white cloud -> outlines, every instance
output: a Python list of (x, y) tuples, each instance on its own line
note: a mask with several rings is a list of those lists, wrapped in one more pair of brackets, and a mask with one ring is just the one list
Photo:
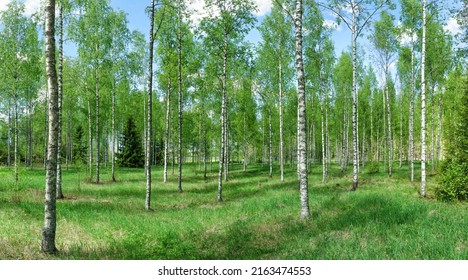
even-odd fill
[[(41, 9), (41, 0), (26, 0), (25, 3), (25, 15), (30, 16), (35, 13)], [(0, 0), (0, 11), (6, 10), (7, 8), (7, 4), (11, 2), (11, 0)]]
[(263, 16), (270, 12), (271, 11), (272, 1), (270, 0), (255, 0), (255, 2), (257, 6), (257, 10), (254, 14), (254, 15), (259, 16)]
[[(400, 44), (402, 45), (406, 45), (410, 43), (411, 43), (411, 34), (407, 32), (404, 32), (399, 38)], [(415, 33), (413, 33), (413, 42), (417, 40), (417, 34)]]
[(450, 18), (447, 23), (444, 27), (445, 30), (453, 35), (456, 35), (461, 33), (462, 31), (460, 26), (455, 18)]
[(342, 30), (341, 26), (338, 25), (336, 21), (332, 20), (325, 19), (323, 23), (323, 26), (327, 27), (331, 29), (338, 30), (336, 31), (340, 31)]
[(2, 11), (6, 10), (7, 6), (7, 3), (10, 1), (4, 0), (0, 0), (0, 11)]
[(29, 16), (35, 13), (41, 9), (41, 0), (27, 0), (25, 3), (25, 14)]
[[(201, 20), (209, 14), (204, 4), (204, 0), (195, 0), (189, 2), (188, 7), (190, 11), (190, 18), (192, 22), (197, 26)], [(258, 17), (265, 15), (271, 11), (272, 4), (272, 0), (254, 0), (254, 4), (257, 6), (257, 10), (253, 14)], [(214, 11), (214, 16), (220, 12)]]
[(347, 13), (348, 14), (352, 14), (353, 10), (350, 4), (345, 5), (347, 6), (343, 6), (342, 5), (341, 10)]
[(189, 16), (191, 21), (197, 26), (203, 18), (207, 16), (207, 12), (204, 6), (204, 0), (196, 0), (194, 1), (190, 1), (188, 5), (189, 12), (190, 16)]

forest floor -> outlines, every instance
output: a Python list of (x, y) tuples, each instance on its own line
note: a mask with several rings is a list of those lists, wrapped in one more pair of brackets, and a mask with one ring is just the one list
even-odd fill
[(232, 164), (229, 182), (223, 183), (224, 202), (217, 203), (217, 172), (212, 172), (206, 181), (193, 164), (184, 169), (183, 193), (177, 193), (177, 175), (169, 175), (169, 183), (162, 183), (162, 167), (153, 168), (152, 212), (144, 210), (145, 178), (143, 169), (116, 169), (117, 182), (111, 183), (109, 171), (103, 170), (102, 178), (106, 181), (98, 185), (87, 182), (86, 172), (75, 167), (63, 172), (63, 191), (66, 198), (57, 202), (57, 244), (59, 254), (51, 256), (40, 253), (41, 229), (43, 225), (45, 174), (43, 170), (20, 170), (20, 183), (14, 184), (13, 170), (0, 166), (0, 259), (464, 259), (468, 259), (468, 203), (442, 203), (434, 199), (435, 176), (429, 176), (427, 199), (421, 199), (418, 195), (419, 183), (410, 184), (408, 166), (399, 169), (395, 165), (393, 177), (389, 178), (381, 165), (379, 173), (370, 174), (366, 168), (361, 169), (359, 190), (351, 192), (352, 166), (347, 173), (341, 173), (336, 165), (332, 165), (328, 181), (321, 184), (321, 165), (312, 165), (309, 181), (311, 220), (307, 223), (299, 220), (299, 194), (296, 183), (296, 172), (287, 165), (284, 183), (279, 180), (279, 169), (276, 165), (274, 178), (268, 178), (266, 165), (263, 171), (260, 165), (250, 165), (245, 173), (240, 164)]

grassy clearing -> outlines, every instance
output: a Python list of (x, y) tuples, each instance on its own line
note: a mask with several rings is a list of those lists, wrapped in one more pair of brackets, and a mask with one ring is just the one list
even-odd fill
[[(419, 184), (409, 184), (407, 166), (396, 172), (391, 179), (383, 172), (371, 174), (362, 169), (360, 188), (355, 192), (350, 191), (352, 179), (351, 171), (342, 175), (334, 165), (327, 183), (321, 184), (321, 167), (313, 165), (310, 177), (310, 202), (312, 219), (308, 224), (299, 220), (299, 196), (295, 180), (296, 172), (288, 169), (283, 183), (277, 176), (270, 179), (260, 166), (250, 166), (245, 174), (238, 165), (233, 165), (230, 181), (224, 184), (224, 203), (216, 203), (217, 173), (213, 173), (207, 181), (203, 180), (201, 172), (195, 170), (195, 166), (188, 166), (184, 171), (184, 193), (177, 193), (177, 176), (170, 176), (167, 184), (162, 183), (162, 168), (155, 168), (152, 204), (155, 212), (144, 211), (145, 179), (143, 170), (119, 169), (117, 173), (118, 182), (110, 183), (110, 174), (103, 172), (103, 184), (97, 185), (86, 182), (84, 173), (74, 169), (64, 171), (63, 187), (66, 200), (58, 201), (57, 210), (58, 220), (57, 237), (58, 255), (50, 256), (40, 253), (41, 228), (43, 224), (44, 170), (21, 171), (19, 183), (15, 185), (12, 170), (0, 167), (0, 259), (468, 259), (468, 205), (464, 203), (448, 204), (435, 201), (430, 195), (428, 199), (420, 199), (417, 192)], [(434, 177), (429, 177), (429, 195), (434, 187)]]

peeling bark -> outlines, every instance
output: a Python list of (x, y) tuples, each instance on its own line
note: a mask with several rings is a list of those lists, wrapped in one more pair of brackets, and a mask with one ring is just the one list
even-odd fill
[(171, 85), (171, 81), (169, 77), (168, 79), (168, 87), (166, 97), (166, 106), (165, 133), (165, 137), (164, 158), (164, 173), (163, 178), (165, 184), (167, 181), (167, 172), (169, 156), (169, 139), (170, 119), (170, 105)]
[(302, 28), (303, 6), (302, 0), (296, 0), (295, 7), (295, 17), (294, 21), (295, 25), (296, 59), (298, 94), (298, 107), (297, 134), (298, 162), (298, 174), (299, 180), (298, 180), (300, 192), (300, 207), (301, 205), (300, 215), (301, 219), (306, 220), (310, 219), (309, 201), (308, 194), (308, 178), (307, 155), (306, 122), (306, 111), (305, 88), (304, 68), (303, 61), (303, 45)]
[(151, 147), (152, 125), (152, 105), (153, 83), (153, 59), (154, 37), (154, 15), (155, 9), (154, 4), (154, 0), (151, 1), (150, 22), (150, 35), (149, 48), (148, 85), (148, 105), (147, 103), (148, 110), (147, 121), (146, 150), (145, 164), (146, 180), (146, 187), (145, 210), (151, 210), (151, 186), (152, 182), (151, 171), (151, 154), (152, 150)]
[(177, 34), (178, 66), (178, 191), (180, 194), (183, 190), (182, 189), (182, 133), (183, 115), (182, 110), (183, 110), (182, 106), (183, 102), (182, 81), (182, 59), (181, 55), (182, 49), (182, 45), (181, 22), (181, 1), (179, 0), (178, 5), (178, 23)]
[(45, 28), (46, 42), (46, 72), (48, 83), (48, 87), (50, 95), (48, 100), (49, 106), (49, 134), (46, 177), (45, 204), (44, 226), (42, 232), (41, 251), (48, 253), (54, 253), (57, 251), (55, 243), (56, 227), (56, 195), (57, 173), (57, 156), (58, 134), (58, 90), (57, 75), (55, 65), (55, 0), (48, 0), (46, 3), (46, 24)]
[(420, 196), (425, 198), (426, 194), (426, 133), (426, 92), (425, 69), (426, 47), (426, 0), (423, 0), (423, 25), (422, 40), (421, 77), (421, 183)]
[(62, 110), (63, 88), (63, 10), (62, 5), (60, 2), (58, 14), (59, 16), (58, 29), (59, 37), (58, 71), (58, 118), (57, 153), (57, 191), (56, 195), (57, 199), (63, 199), (64, 197), (62, 190), (62, 169), (61, 164), (62, 156), (61, 158), (62, 134)]

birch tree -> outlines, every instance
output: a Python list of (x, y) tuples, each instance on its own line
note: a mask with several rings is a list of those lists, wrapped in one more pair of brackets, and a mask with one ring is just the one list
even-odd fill
[(374, 1), (368, 0), (330, 0), (326, 3), (321, 5), (333, 12), (337, 17), (339, 21), (343, 21), (352, 34), (351, 42), (352, 46), (353, 76), (352, 105), (352, 120), (353, 142), (353, 185), (352, 190), (356, 190), (358, 187), (358, 175), (359, 162), (358, 155), (359, 155), (358, 146), (357, 102), (357, 41), (363, 31), (368, 25), (375, 14), (387, 6), (391, 6), (391, 0), (378, 0)]
[(414, 104), (416, 83), (415, 76), (415, 67), (416, 63), (415, 52), (415, 44), (416, 30), (418, 29), (420, 21), (418, 16), (420, 8), (419, 3), (415, 0), (401, 0), (401, 6), (402, 8), (401, 17), (403, 28), (407, 30), (404, 34), (410, 35), (411, 53), (411, 86), (409, 102), (410, 103), (409, 114), (409, 150), (410, 172), (410, 181), (413, 182), (414, 180), (414, 109), (415, 111)]
[(59, 15), (58, 24), (58, 34), (59, 38), (58, 47), (58, 84), (58, 130), (57, 140), (58, 138), (57, 147), (57, 194), (56, 192), (57, 199), (63, 199), (64, 197), (62, 190), (62, 173), (61, 158), (62, 136), (62, 117), (63, 83), (63, 36), (64, 32), (63, 29), (64, 25), (63, 14), (63, 5), (64, 5), (61, 1), (58, 5), (58, 17)]
[(426, 194), (426, 83), (425, 78), (426, 46), (426, 0), (422, 0), (422, 37), (421, 60), (421, 183), (420, 196), (425, 198)]
[(50, 253), (54, 253), (57, 251), (55, 243), (56, 227), (56, 197), (57, 175), (57, 161), (58, 129), (58, 87), (55, 58), (55, 0), (47, 0), (45, 9), (46, 13), (46, 23), (45, 27), (46, 45), (46, 73), (48, 82), (49, 100), (49, 131), (48, 148), (46, 178), (45, 203), (45, 215), (44, 226), (42, 230), (42, 237), (41, 248), (43, 252)]
[(146, 191), (145, 210), (151, 210), (151, 185), (152, 181), (151, 174), (151, 152), (152, 122), (152, 106), (153, 84), (153, 59), (154, 37), (154, 23), (155, 5), (155, 1), (151, 0), (150, 13), (150, 22), (149, 45), (149, 53), (148, 80), (148, 102), (147, 106), (148, 110), (147, 115), (147, 124), (146, 145), (145, 149), (146, 153), (145, 162), (146, 184)]
[(111, 177), (113, 182), (116, 182), (115, 169), (116, 131), (116, 107), (117, 105), (116, 96), (119, 85), (126, 83), (129, 75), (129, 66), (126, 57), (129, 56), (128, 46), (131, 42), (130, 35), (131, 35), (126, 25), (127, 21), (125, 14), (121, 11), (113, 11), (110, 15), (110, 20), (112, 32), (112, 43), (110, 49), (109, 69), (110, 73), (111, 109)]
[(225, 162), (227, 151), (226, 141), (228, 132), (227, 129), (227, 87), (229, 68), (229, 62), (233, 59), (236, 44), (239, 43), (253, 26), (254, 22), (254, 18), (252, 14), (254, 7), (252, 2), (248, 0), (230, 0), (224, 1), (206, 0), (206, 5), (210, 13), (202, 22), (201, 27), (205, 34), (204, 42), (212, 55), (220, 58), (222, 67), (218, 69), (221, 82), (221, 139), (219, 163), (218, 190), (217, 201), (222, 202), (222, 181), (223, 169), (228, 162)]
[[(102, 84), (100, 80), (103, 78), (102, 67), (109, 54), (112, 40), (110, 30), (111, 26), (110, 17), (111, 8), (107, 1), (84, 1), (79, 3), (78, 9), (79, 13), (72, 20), (70, 32), (70, 37), (78, 44), (78, 56), (87, 75), (92, 82), (84, 83), (87, 91), (93, 90), (94, 96), (95, 132), (96, 146), (95, 163), (96, 161), (95, 178), (96, 185), (100, 183), (101, 145), (101, 129), (102, 123), (100, 122), (101, 90)], [(92, 143), (91, 100), (88, 100), (89, 130), (90, 137), (89, 142), (90, 156), (90, 164), (92, 161)], [(93, 89), (89, 84), (93, 83)], [(90, 175), (92, 173), (90, 165)]]
[(292, 28), (292, 24), (287, 14), (277, 2), (274, 1), (271, 14), (266, 17), (259, 28), (259, 30), (263, 40), (262, 45), (263, 51), (268, 57), (265, 62), (272, 64), (268, 72), (277, 72), (277, 75), (270, 78), (270, 82), (274, 82), (277, 83), (279, 114), (279, 148), (280, 176), (282, 182), (284, 179), (284, 135), (283, 128), (284, 118), (283, 113), (284, 93), (284, 89), (291, 78), (291, 74), (288, 67), (292, 58), (292, 54), (289, 50), (293, 48)]
[(298, 168), (300, 196), (300, 203), (301, 207), (300, 214), (301, 219), (306, 220), (310, 218), (308, 191), (308, 172), (307, 161), (306, 116), (305, 87), (303, 57), (303, 32), (302, 28), (303, 16), (303, 4), (302, 0), (296, 0), (295, 5), (295, 16), (294, 20), (296, 49), (296, 69), (297, 73), (298, 101), (297, 130)]
[[(444, 98), (444, 85), (446, 81), (447, 74), (453, 62), (452, 41), (451, 35), (444, 31), (443, 27), (440, 21), (439, 11), (435, 10), (433, 5), (432, 13), (430, 13), (430, 18), (426, 23), (427, 32), (426, 53), (426, 62), (427, 82), (430, 88), (431, 104), (431, 168), (433, 173), (438, 165), (441, 150), (440, 146), (442, 118)], [(437, 113), (435, 112), (437, 107)]]
[(384, 79), (384, 90), (386, 108), (387, 134), (388, 162), (388, 174), (391, 178), (392, 174), (393, 150), (392, 127), (393, 129), (391, 114), (392, 111), (389, 93), (389, 83), (388, 79), (390, 74), (389, 71), (390, 65), (395, 61), (395, 53), (397, 50), (396, 30), (393, 24), (394, 19), (390, 14), (385, 11), (382, 11), (380, 20), (374, 23), (374, 32), (371, 36), (371, 39), (375, 47), (378, 54), (378, 61), (383, 71)]
[(311, 66), (314, 68), (311, 72), (316, 74), (315, 90), (317, 91), (319, 99), (320, 113), (322, 156), (322, 182), (325, 182), (328, 172), (328, 164), (329, 160), (328, 147), (328, 128), (327, 123), (328, 115), (329, 97), (331, 89), (331, 85), (333, 66), (335, 62), (334, 49), (334, 45), (330, 38), (328, 38), (328, 32), (324, 29), (319, 36), (317, 46), (310, 49)]
[(182, 191), (182, 136), (183, 114), (183, 99), (182, 68), (182, 14), (184, 7), (183, 1), (178, 0), (177, 7), (177, 61), (178, 66), (177, 70), (178, 92), (178, 192), (181, 193)]
[[(40, 63), (38, 33), (36, 25), (32, 20), (24, 15), (25, 6), (22, 2), (16, 1), (9, 2), (5, 11), (0, 12), (0, 21), (2, 24), (2, 31), (0, 35), (0, 46), (2, 49), (2, 70), (4, 79), (8, 112), (8, 166), (11, 162), (11, 142), (13, 139), (14, 178), (17, 183), (19, 179), (19, 166), (20, 160), (19, 149), (20, 141), (19, 137), (20, 129), (20, 118), (26, 103), (31, 103), (37, 94), (39, 83), (40, 73), (39, 69)], [(30, 113), (32, 115), (32, 105), (30, 105)], [(29, 135), (31, 141), (32, 135)]]
[(353, 71), (352, 58), (350, 54), (346, 52), (342, 52), (333, 70), (333, 79), (332, 77), (335, 93), (335, 113), (336, 117), (341, 119), (336, 120), (336, 124), (339, 129), (339, 138), (341, 143), (340, 148), (340, 156), (341, 172), (345, 172), (347, 170), (349, 155), (349, 128), (350, 112), (349, 108), (350, 102), (349, 93), (352, 89), (353, 83), (352, 84)]
[(160, 62), (160, 69), (158, 77), (158, 82), (161, 91), (165, 92), (165, 102), (166, 106), (165, 117), (164, 148), (164, 161), (163, 182), (167, 183), (167, 171), (169, 160), (170, 133), (172, 124), (171, 119), (172, 94), (174, 86), (173, 84), (177, 77), (177, 63), (178, 57), (176, 49), (176, 42), (177, 38), (173, 35), (177, 32), (177, 26), (173, 23), (177, 21), (177, 15), (176, 10), (164, 4), (156, 13), (156, 18), (160, 20), (162, 24), (160, 28), (159, 35), (155, 39), (157, 40), (156, 49), (157, 57)]

